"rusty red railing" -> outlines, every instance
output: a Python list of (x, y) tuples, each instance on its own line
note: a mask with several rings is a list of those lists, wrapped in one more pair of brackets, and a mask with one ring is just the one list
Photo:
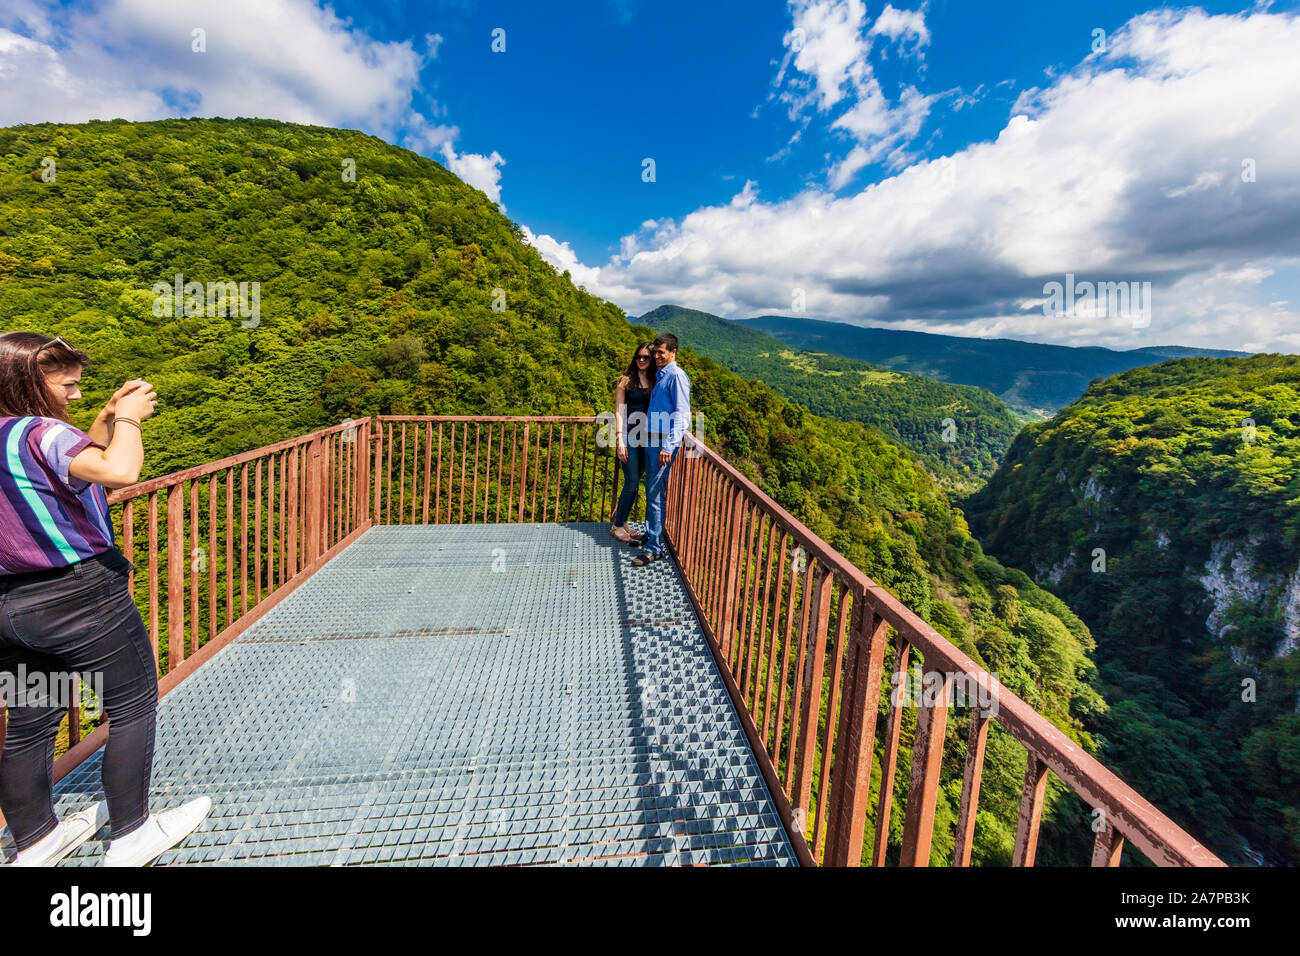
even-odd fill
[[(927, 673), (935, 674), (937, 692), (918, 699), (899, 863), (922, 867), (930, 862), (946, 729), (956, 680), (979, 690), (978, 700), (997, 704), (973, 710), (965, 757), (952, 864), (970, 865), (988, 731), (995, 723), (1026, 750), (1026, 765), (1012, 863), (1033, 866), (1049, 770), (1088, 804), (1097, 809), (1092, 865), (1117, 867), (1125, 840), (1160, 865), (1224, 865), (1212, 854), (996, 679), (772, 500), (709, 447), (688, 434), (684, 454), (670, 476), (668, 530), (684, 580), (715, 650), (756, 752), (769, 758), (765, 770), (788, 827), (806, 836), (809, 858), (830, 865), (885, 864), (906, 697), (882, 691), (886, 649), (892, 651), (892, 673), (902, 678), (914, 651), (923, 657)], [(874, 827), (865, 846), (878, 718), (882, 706), (886, 712)]]
[[(1050, 772), (1097, 811), (1092, 865), (1117, 867), (1126, 841), (1159, 865), (1223, 865), (1219, 860), (1048, 721), (756, 487), (703, 442), (689, 434), (670, 477), (667, 535), (686, 587), (801, 862), (845, 866), (890, 863), (891, 820), (905, 724), (913, 739), (897, 863), (930, 864), (953, 685), (961, 680), (998, 706), (971, 711), (951, 863), (962, 867), (971, 863), (986, 744), (994, 726), (1025, 750), (1025, 772), (1012, 863), (1033, 866)], [(130, 584), (149, 628), (165, 693), (240, 633), (373, 524), (608, 521), (617, 501), (620, 471), (601, 418), (590, 416), (385, 416), (343, 424), (116, 491), (123, 551), (137, 563)], [(886, 692), (884, 674), (905, 675), (915, 655), (939, 678), (939, 693), (919, 699), (913, 727), (908, 702)], [(106, 725), (78, 740), (79, 714), (69, 713), (70, 749), (56, 761), (56, 780), (104, 743)]]

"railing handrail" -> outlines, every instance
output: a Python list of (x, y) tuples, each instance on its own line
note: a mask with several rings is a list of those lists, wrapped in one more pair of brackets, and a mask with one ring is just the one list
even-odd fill
[(298, 447), (327, 436), (358, 429), (365, 419), (342, 423), (214, 461), (184, 469), (118, 489), (108, 495), (108, 502), (111, 506), (189, 481), (211, 475), (291, 448)]
[(700, 439), (688, 432), (683, 443), (723, 472), (749, 498), (795, 538), (809, 554), (852, 585), (895, 630), (925, 655), (927, 669), (940, 669), (934, 665), (971, 677), (983, 691), (996, 695), (998, 713), (993, 718), (1082, 797), (1105, 811), (1111, 825), (1154, 861), (1193, 866), (1226, 865), (1149, 802), (984, 669), (802, 523)]

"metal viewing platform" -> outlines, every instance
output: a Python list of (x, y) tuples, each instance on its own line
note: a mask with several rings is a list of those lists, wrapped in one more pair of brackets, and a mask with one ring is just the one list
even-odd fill
[[(628, 566), (636, 552), (610, 538), (601, 524), (373, 527), (161, 701), (152, 804), (158, 809), (207, 793), (214, 807), (201, 829), (156, 864), (248, 863), (270, 865), (426, 864), (437, 865), (605, 864), (609, 865), (796, 864), (796, 858), (676, 570), (668, 561), (640, 570)], [(101, 787), (98, 756), (83, 763), (57, 786), (59, 815), (85, 807)], [(96, 863), (104, 844), (92, 839), (69, 862)]]

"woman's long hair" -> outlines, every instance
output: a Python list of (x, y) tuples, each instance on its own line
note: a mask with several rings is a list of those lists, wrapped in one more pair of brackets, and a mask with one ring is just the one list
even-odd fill
[(650, 369), (646, 372), (650, 388), (654, 387), (656, 375), (654, 374), (653, 343), (648, 341), (639, 344), (634, 351), (628, 369), (625, 374), (628, 383), (627, 388), (640, 387), (639, 369), (636, 362), (636, 356), (643, 348), (651, 351), (651, 360)]
[(69, 345), (60, 338), (54, 339), (32, 332), (17, 331), (0, 334), (0, 417), (15, 417), (34, 416), (66, 420), (66, 416), (56, 407), (46, 381), (47, 377), (69, 369), (88, 366), (90, 360), (87, 354)]

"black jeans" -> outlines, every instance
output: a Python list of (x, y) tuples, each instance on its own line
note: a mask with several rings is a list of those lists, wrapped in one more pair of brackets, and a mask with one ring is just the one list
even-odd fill
[[(102, 706), (109, 721), (109, 736), (102, 762), (102, 780), (114, 838), (138, 828), (147, 817), (158, 697), (157, 669), (148, 633), (126, 585), (132, 566), (120, 552), (114, 550), (66, 567), (23, 575), (0, 576), (0, 672), (17, 673), (21, 664), (27, 674), (91, 673), (103, 690)], [(52, 705), (48, 697), (8, 703), (8, 730), (0, 765), (0, 805), (19, 850), (25, 850), (51, 832), (57, 823), (52, 797), (54, 747), (66, 700)]]

